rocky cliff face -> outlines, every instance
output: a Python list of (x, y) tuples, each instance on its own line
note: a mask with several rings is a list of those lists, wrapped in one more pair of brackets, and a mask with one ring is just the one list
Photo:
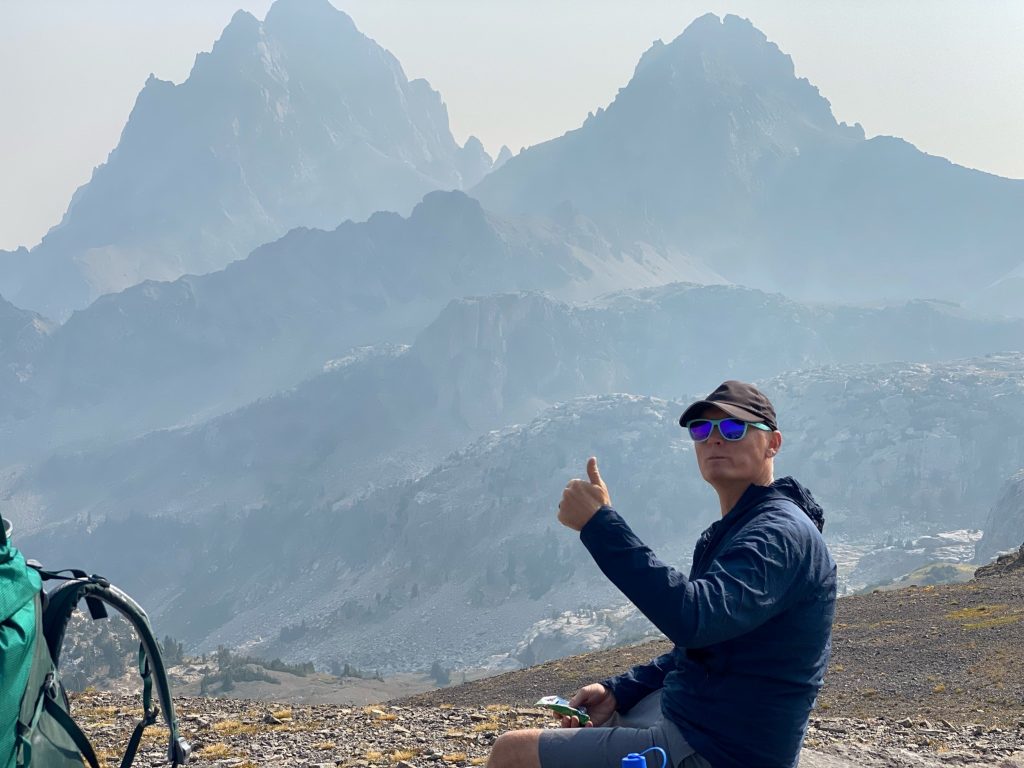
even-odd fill
[(1018, 547), (1024, 539), (1024, 469), (1014, 473), (1002, 486), (998, 498), (992, 506), (985, 524), (984, 535), (977, 545), (975, 562), (985, 564), (999, 553)]

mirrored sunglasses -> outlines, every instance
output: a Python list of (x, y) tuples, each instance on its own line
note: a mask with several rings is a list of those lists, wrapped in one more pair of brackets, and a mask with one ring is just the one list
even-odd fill
[(686, 427), (692, 440), (698, 442), (706, 441), (710, 436), (715, 426), (717, 426), (722, 437), (727, 441), (740, 441), (745, 435), (749, 426), (765, 431), (772, 431), (770, 427), (760, 422), (748, 422), (733, 418), (724, 418), (722, 419), (695, 419), (687, 422)]

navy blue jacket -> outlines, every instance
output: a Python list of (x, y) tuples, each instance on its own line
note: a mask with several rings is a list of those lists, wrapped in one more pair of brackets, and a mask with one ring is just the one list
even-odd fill
[(836, 567), (820, 533), (821, 510), (809, 492), (789, 477), (767, 486), (751, 485), (730, 512), (710, 526), (698, 540), (689, 577), (659, 561), (612, 508), (603, 506), (581, 531), (581, 539), (602, 571), (675, 646), (673, 651), (603, 682), (615, 695), (619, 711), (625, 712), (643, 697), (661, 687), (663, 714), (678, 726), (690, 745), (716, 768), (790, 768), (796, 766), (807, 723), (828, 662), (836, 592)]

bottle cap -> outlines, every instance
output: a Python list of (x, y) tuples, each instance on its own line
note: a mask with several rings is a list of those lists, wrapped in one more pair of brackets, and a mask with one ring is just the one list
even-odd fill
[(637, 753), (630, 753), (621, 759), (621, 768), (647, 768), (646, 758), (642, 755)]

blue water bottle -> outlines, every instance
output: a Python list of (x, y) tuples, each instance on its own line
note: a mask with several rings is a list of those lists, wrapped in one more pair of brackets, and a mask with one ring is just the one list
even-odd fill
[(666, 768), (667, 764), (667, 755), (665, 751), (659, 747), (655, 746), (647, 749), (640, 753), (630, 753), (621, 759), (621, 768), (647, 768), (647, 764), (645, 756), (648, 752), (655, 751), (660, 752), (662, 759), (662, 763), (660, 768)]

